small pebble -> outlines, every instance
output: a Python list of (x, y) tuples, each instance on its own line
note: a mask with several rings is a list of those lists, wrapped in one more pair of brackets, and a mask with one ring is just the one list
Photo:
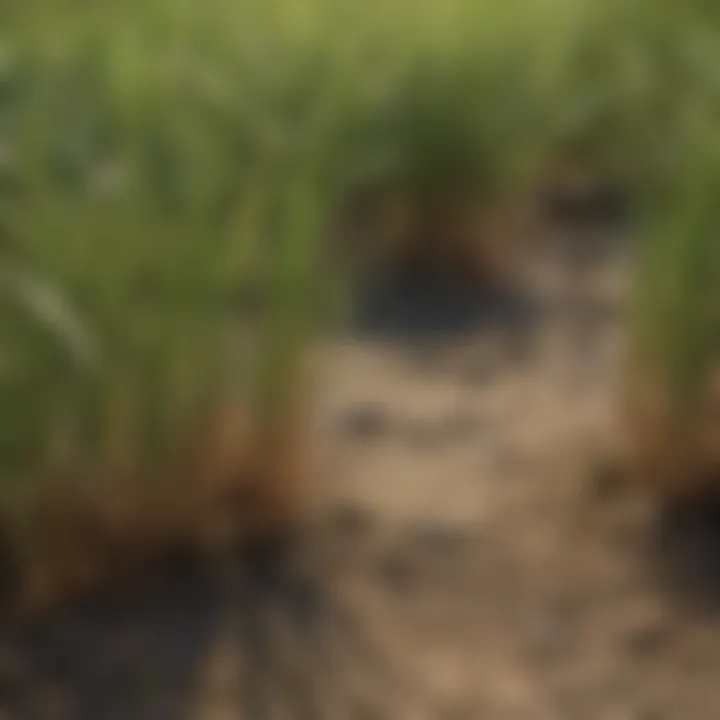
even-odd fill
[(369, 510), (359, 505), (346, 504), (338, 507), (333, 510), (330, 520), (333, 529), (339, 531), (342, 535), (357, 538), (364, 536), (369, 533), (373, 525), (373, 519)]
[(624, 644), (627, 651), (635, 657), (644, 657), (653, 655), (663, 649), (671, 638), (671, 628), (664, 614), (658, 611), (647, 610), (644, 617), (640, 617), (628, 631), (624, 639)]
[(437, 523), (420, 522), (413, 532), (413, 539), (423, 550), (428, 551), (435, 555), (446, 556), (462, 551), (468, 544), (468, 535), (460, 529)]
[(387, 410), (381, 403), (361, 405), (351, 410), (344, 419), (342, 423), (342, 429), (350, 437), (357, 440), (368, 441), (377, 440), (390, 433), (390, 425)]
[(597, 497), (601, 499), (609, 499), (617, 497), (626, 486), (626, 474), (620, 463), (608, 458), (604, 458), (596, 461), (592, 470), (591, 478), (592, 480), (592, 489)]
[(416, 589), (419, 578), (417, 570), (411, 562), (394, 554), (386, 556), (378, 561), (377, 570), (383, 582), (393, 591), (403, 594), (412, 592)]

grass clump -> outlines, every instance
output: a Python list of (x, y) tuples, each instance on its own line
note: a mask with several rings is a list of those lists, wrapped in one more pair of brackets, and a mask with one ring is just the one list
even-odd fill
[(716, 483), (720, 459), (717, 450), (720, 427), (717, 422), (718, 397), (717, 374), (720, 328), (718, 313), (717, 279), (720, 272), (720, 247), (717, 238), (719, 224), (716, 197), (720, 156), (714, 143), (702, 143), (699, 155), (694, 155), (662, 211), (658, 209), (652, 220), (639, 270), (629, 392), (631, 432), (644, 478), (660, 497), (670, 501), (700, 492), (710, 483)]
[(645, 219), (638, 269), (630, 371), (628, 382), (629, 432), (641, 475), (655, 495), (670, 503), (711, 489), (717, 481), (720, 457), (718, 453), (717, 394), (718, 325), (716, 283), (720, 268), (717, 237), (720, 220), (716, 207), (720, 162), (717, 143), (717, 112), (720, 89), (714, 61), (720, 30), (717, 14), (710, 6), (666, 7), (667, 13), (652, 15), (642, 3), (635, 5), (637, 24), (642, 20), (643, 40), (654, 73), (654, 103), (646, 103), (634, 128), (635, 136), (646, 131), (646, 144), (639, 144), (638, 187)]
[[(67, 3), (51, 33), (21, 13), (14, 35), (3, 39), (8, 55), (1, 79), (0, 145), (5, 149), (0, 207), (2, 249), (0, 471), (8, 531), (21, 558), (22, 586), (35, 599), (53, 596), (62, 586), (87, 586), (107, 570), (140, 565), (153, 553), (181, 544), (193, 546), (226, 522), (228, 533), (262, 521), (277, 526), (297, 519), (304, 489), (290, 481), (304, 472), (301, 439), (306, 407), (304, 361), (321, 305), (323, 282), (318, 270), (332, 170), (316, 159), (313, 123), (290, 132), (289, 110), (276, 105), (291, 94), (263, 74), (264, 105), (242, 84), (243, 58), (224, 32), (222, 15), (212, 24), (189, 3), (154, 3), (142, 7), (109, 5), (102, 14)], [(240, 299), (252, 281), (267, 297), (263, 311), (243, 309)], [(265, 113), (266, 123), (244, 113)], [(274, 123), (276, 136), (264, 135)]]
[(384, 160), (368, 183), (374, 190), (374, 236), (370, 244), (381, 264), (420, 282), (437, 281), (464, 284), (505, 282), (518, 238), (514, 224), (523, 208), (522, 201), (548, 147), (548, 75), (541, 61), (541, 36), (531, 30), (535, 15), (523, 2), (479, 6), (458, 0), (441, 9), (435, 4), (413, 14), (412, 41), (407, 41), (388, 93), (368, 110), (369, 143)]

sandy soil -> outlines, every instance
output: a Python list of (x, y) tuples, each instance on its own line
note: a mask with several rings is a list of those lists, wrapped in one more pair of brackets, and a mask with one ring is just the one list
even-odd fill
[(0, 640), (0, 718), (71, 718), (81, 720), (370, 719), (417, 720), (714, 720), (720, 716), (720, 630), (712, 584), (713, 535), (711, 525), (692, 522), (690, 536), (678, 518), (680, 544), (643, 499), (623, 484), (606, 460), (615, 436), (613, 403), (623, 349), (623, 298), (627, 277), (626, 261), (615, 252), (594, 261), (592, 284), (582, 293), (568, 281), (578, 276), (577, 260), (545, 248), (528, 266), (527, 302), (376, 296), (358, 331), (328, 342), (322, 353), (324, 391), (317, 421), (323, 467), (317, 515), (309, 532), (292, 548), (257, 548), (217, 568), (176, 568), (148, 581), (145, 588), (68, 610), (33, 626), (6, 627)]

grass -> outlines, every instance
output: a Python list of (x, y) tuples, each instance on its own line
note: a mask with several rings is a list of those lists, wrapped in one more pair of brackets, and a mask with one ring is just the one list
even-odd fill
[(668, 8), (668, 13), (645, 22), (645, 44), (656, 71), (652, 107), (656, 108), (654, 117), (641, 117), (640, 129), (646, 128), (648, 142), (660, 148), (640, 169), (645, 226), (637, 282), (629, 395), (631, 434), (636, 440), (640, 470), (651, 490), (662, 500), (672, 502), (704, 491), (718, 479), (717, 439), (715, 373), (719, 353), (716, 281), (720, 267), (717, 236), (720, 218), (715, 207), (719, 165), (716, 112), (720, 88), (713, 58), (720, 34), (717, 13), (711, 8), (698, 5), (688, 9)]
[[(0, 488), (11, 534), (36, 595), (52, 595), (48, 574), (90, 578), (105, 561), (86, 552), (136, 553), (205, 531), (199, 525), (217, 526), (214, 513), (238, 507), (229, 525), (240, 525), (263, 513), (282, 526), (301, 515), (308, 470), (302, 429), (313, 398), (309, 350), (346, 275), (334, 262), (332, 229), (348, 201), (369, 190), (406, 223), (393, 233), (378, 201), (371, 209), (404, 262), (419, 251), (433, 268), (455, 254), (455, 266), (475, 268), (475, 283), (515, 241), (503, 228), (559, 154), (574, 147), (599, 171), (620, 174), (654, 223), (641, 282), (637, 335), (642, 357), (672, 398), (686, 396), (689, 381), (705, 374), (714, 356), (712, 205), (713, 172), (686, 165), (690, 146), (704, 148), (715, 128), (697, 128), (716, 98), (716, 18), (703, 6), (668, 7), (661, 13), (647, 0), (567, 0), (418, 3), (396, 0), (372, 8), (335, 0), (194, 3), (189, 0), (24, 1), (3, 3), (0, 17)], [(247, 289), (260, 289), (262, 311), (242, 305)]]
[[(291, 406), (305, 377), (297, 374), (322, 301), (317, 262), (330, 189), (328, 168), (303, 160), (315, 130), (311, 127), (281, 136), (288, 146), (274, 147), (254, 118), (242, 119), (241, 97), (229, 82), (231, 69), (206, 56), (202, 29), (188, 37), (182, 14), (157, 5), (158, 33), (154, 35), (152, 11), (138, 27), (129, 8), (101, 18), (68, 5), (57, 36), (50, 39), (39, 25), (18, 40), (5, 82), (19, 94), (8, 101), (1, 136), (12, 152), (6, 169), (8, 188), (3, 197), (3, 357), (0, 453), (7, 520), (26, 560), (27, 585), (33, 596), (52, 595), (50, 574), (78, 583), (108, 564), (99, 549), (141, 553), (188, 539), (214, 523), (227, 493), (241, 490), (255, 497), (284, 482), (297, 458), (295, 434), (303, 420)], [(257, 277), (268, 288), (270, 303), (263, 317), (245, 317), (236, 302), (243, 285)], [(181, 65), (195, 52), (209, 63), (208, 77), (193, 78)], [(259, 478), (260, 453), (280, 454), (286, 467), (267, 466)], [(241, 525), (260, 511), (251, 501), (234, 522)], [(266, 117), (282, 126), (289, 118), (269, 106)], [(254, 101), (251, 110), (266, 110)]]
[(716, 236), (719, 221), (716, 198), (720, 157), (713, 143), (705, 143), (688, 157), (689, 166), (676, 186), (672, 199), (653, 217), (652, 236), (647, 238), (639, 275), (634, 334), (631, 399), (642, 416), (636, 419), (635, 434), (640, 436), (641, 459), (650, 466), (644, 471), (660, 496), (670, 499), (696, 493), (708, 480), (715, 481), (717, 470), (717, 396), (714, 386), (718, 358), (720, 325), (718, 315), (717, 278), (720, 271), (720, 248)]

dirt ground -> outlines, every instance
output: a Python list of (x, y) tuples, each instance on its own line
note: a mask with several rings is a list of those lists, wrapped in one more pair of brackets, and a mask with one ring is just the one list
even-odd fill
[[(720, 621), (713, 589), (713, 560), (720, 555), (713, 522), (662, 524), (653, 509), (619, 478), (608, 461), (617, 431), (614, 403), (622, 359), (628, 255), (614, 248), (591, 260), (569, 257), (561, 245), (541, 246), (529, 263), (523, 298), (454, 298), (376, 294), (352, 333), (328, 341), (321, 354), (323, 390), (317, 421), (321, 467), (317, 514), (306, 536), (291, 548), (256, 548), (217, 568), (177, 568), (150, 579), (142, 589), (72, 608), (39, 624), (6, 627), (0, 635), (0, 718), (103, 720), (224, 720), (228, 718), (330, 720), (714, 720), (720, 716)], [(579, 263), (592, 268), (590, 289), (578, 290)]]

